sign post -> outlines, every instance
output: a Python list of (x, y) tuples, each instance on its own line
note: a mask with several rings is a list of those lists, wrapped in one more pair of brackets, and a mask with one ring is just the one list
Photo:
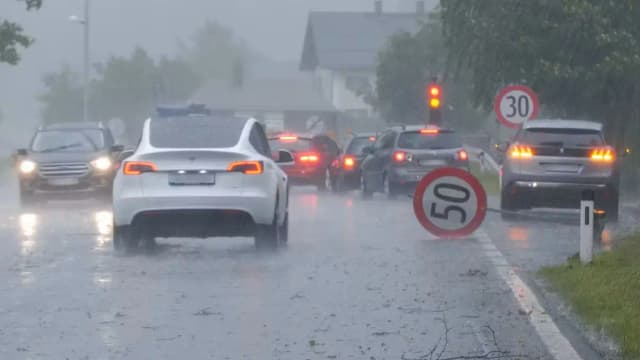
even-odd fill
[(584, 191), (582, 195), (580, 217), (580, 259), (582, 264), (588, 264), (592, 262), (593, 256), (594, 230), (594, 195), (593, 191)]
[(417, 218), (423, 227), (433, 235), (444, 238), (462, 238), (470, 235), (481, 226), (485, 218), (487, 209), (487, 198), (485, 190), (477, 179), (466, 171), (456, 168), (441, 168), (431, 172), (421, 180), (417, 187), (414, 197), (414, 211)]
[(531, 89), (525, 86), (519, 85), (505, 87), (497, 96), (494, 103), (494, 108), (498, 121), (505, 126), (509, 128), (516, 129), (520, 127), (525, 122), (536, 118), (539, 111), (539, 102), (536, 93)]

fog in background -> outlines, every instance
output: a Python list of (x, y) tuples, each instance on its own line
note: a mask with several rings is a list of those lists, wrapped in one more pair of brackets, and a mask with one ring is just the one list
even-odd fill
[[(209, 18), (228, 27), (252, 49), (262, 56), (282, 64), (281, 68), (295, 71), (299, 60), (309, 11), (373, 11), (375, 0), (135, 0), (92, 0), (92, 61), (101, 63), (110, 55), (129, 55), (136, 45), (140, 45), (153, 56), (176, 54), (178, 39), (186, 39)], [(32, 12), (25, 12), (23, 3), (11, 0), (1, 0), (0, 5), (0, 17), (19, 22), (37, 42), (24, 53), (22, 62), (14, 67), (0, 63), (0, 107), (4, 114), (2, 129), (3, 148), (23, 145), (32, 130), (39, 122), (40, 105), (35, 98), (42, 90), (42, 77), (44, 73), (57, 70), (64, 63), (80, 73), (82, 68), (82, 26), (68, 20), (70, 15), (82, 16), (83, 0), (45, 0), (42, 9)], [(384, 11), (414, 11), (415, 0), (385, 0)], [(436, 1), (428, 1), (431, 7)]]

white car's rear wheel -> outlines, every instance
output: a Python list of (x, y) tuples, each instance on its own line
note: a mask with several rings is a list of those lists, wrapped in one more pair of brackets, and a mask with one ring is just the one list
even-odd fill
[(124, 252), (130, 252), (136, 248), (137, 242), (137, 237), (135, 237), (130, 226), (117, 226), (113, 225), (113, 242), (114, 250)]

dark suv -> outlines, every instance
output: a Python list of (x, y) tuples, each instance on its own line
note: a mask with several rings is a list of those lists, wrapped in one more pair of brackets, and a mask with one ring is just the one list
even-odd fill
[(44, 194), (67, 193), (71, 191), (93, 191), (106, 196), (111, 196), (112, 183), (116, 169), (116, 158), (124, 147), (115, 144), (111, 131), (98, 124), (86, 123), (70, 123), (68, 124), (58, 124), (41, 128), (35, 132), (28, 148), (18, 150), (15, 158), (20, 187), (20, 195), (23, 202), (31, 202), (36, 194)]
[(468, 153), (464, 149), (461, 141), (454, 130), (431, 127), (401, 126), (388, 129), (380, 135), (374, 147), (365, 148), (368, 154), (361, 167), (362, 176), (361, 183), (362, 196), (369, 197), (374, 192), (385, 192), (389, 197), (401, 192), (414, 191), (417, 184), (424, 176), (436, 168), (445, 167), (453, 167), (469, 169)]

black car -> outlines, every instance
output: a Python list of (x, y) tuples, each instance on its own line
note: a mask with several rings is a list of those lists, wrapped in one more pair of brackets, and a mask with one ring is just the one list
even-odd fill
[(360, 189), (360, 167), (367, 154), (364, 150), (374, 144), (377, 138), (376, 133), (362, 133), (360, 134), (353, 134), (347, 142), (344, 148), (345, 150), (341, 155), (332, 162), (330, 170), (330, 181), (331, 189), (335, 192), (339, 192)]
[(384, 192), (390, 197), (402, 192), (413, 192), (421, 179), (434, 169), (444, 167), (453, 167), (469, 169), (468, 153), (464, 150), (462, 142), (454, 130), (431, 127), (407, 126), (402, 126), (389, 129), (382, 133), (374, 146), (365, 149), (369, 154), (361, 165), (361, 189), (364, 197), (369, 197), (375, 192)]
[(113, 179), (117, 168), (117, 157), (124, 147), (114, 144), (114, 139), (109, 129), (103, 127), (99, 124), (83, 123), (71, 123), (48, 126), (38, 129), (31, 140), (29, 148), (18, 150), (15, 157), (20, 189), (21, 200), (25, 203), (32, 201), (37, 194), (56, 194), (80, 191), (84, 192), (91, 191), (99, 195), (110, 196), (111, 192)]

